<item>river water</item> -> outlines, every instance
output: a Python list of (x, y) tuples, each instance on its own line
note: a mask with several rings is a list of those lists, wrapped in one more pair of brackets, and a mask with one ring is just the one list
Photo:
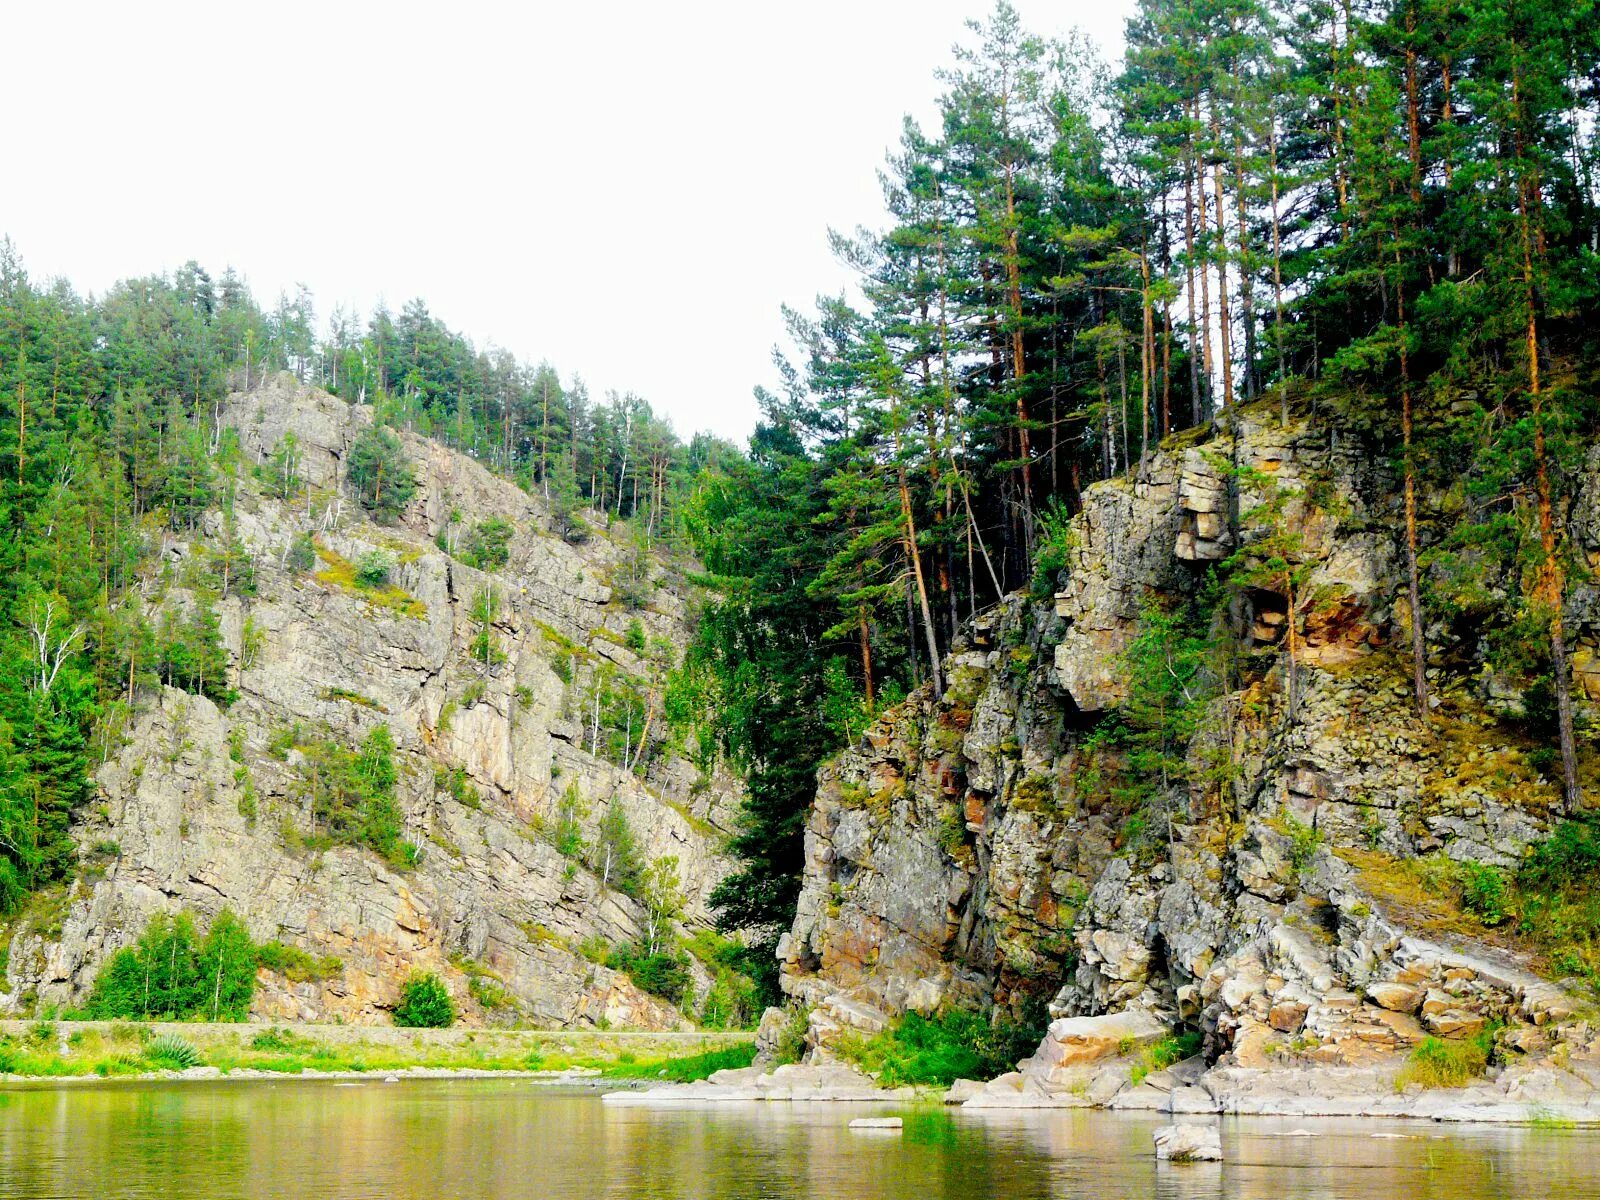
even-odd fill
[(754, 1198), (922, 1200), (1053, 1197), (1100, 1200), (1146, 1197), (1353, 1200), (1559, 1200), (1600, 1197), (1600, 1132), (1343, 1121), (1231, 1121), (1224, 1124), (1225, 1165), (1158, 1166), (1152, 1155), (1153, 1117), (1086, 1111), (976, 1114), (932, 1108), (906, 1108), (903, 1134), (850, 1132), (849, 1117), (895, 1110), (827, 1105), (731, 1105), (689, 1109), (606, 1108), (594, 1092), (561, 1091), (516, 1080), (405, 1081), (388, 1085), (376, 1079), (355, 1086), (303, 1080), (166, 1084), (69, 1085), (0, 1091), (0, 1197), (10, 1200), (56, 1197), (123, 1198), (417, 1198)]

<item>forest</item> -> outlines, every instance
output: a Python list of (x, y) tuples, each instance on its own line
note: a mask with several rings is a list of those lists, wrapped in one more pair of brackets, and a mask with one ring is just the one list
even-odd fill
[(750, 963), (766, 970), (797, 893), (803, 824), (818, 765), (909, 689), (944, 686), (942, 660), (963, 620), (1019, 587), (1047, 600), (1066, 555), (1064, 527), (1090, 483), (1140, 472), (1164, 438), (1245, 412), (1360, 442), (1405, 498), (1393, 531), (1406, 566), (1414, 703), (1428, 713), (1428, 629), (1473, 627), (1546, 708), (1569, 811), (1580, 804), (1565, 599), (1591, 577), (1567, 540), (1574, 481), (1597, 427), (1595, 305), (1600, 296), (1600, 23), (1589, 0), (1559, 6), (1527, 0), (1140, 0), (1122, 64), (1106, 64), (1083, 39), (1032, 34), (1004, 1), (970, 27), (938, 77), (940, 119), (927, 129), (909, 120), (880, 171), (887, 222), (827, 235), (859, 286), (783, 313), (789, 346), (778, 355), (747, 450), (702, 434), (685, 441), (637, 395), (590, 396), (581, 381), (454, 333), (418, 299), (393, 312), (318, 314), (307, 291), (263, 307), (232, 270), (214, 277), (195, 263), (84, 297), (63, 281), (33, 282), (8, 241), (0, 259), (0, 907), (74, 868), (69, 825), (142, 689), (162, 680), (225, 699), (228, 668), (209, 607), (161, 613), (161, 537), (220, 510), (209, 593), (249, 587), (248, 562), (228, 532), (230, 480), (243, 465), (215, 415), (224, 395), (281, 369), (462, 450), (549, 501), (558, 524), (580, 537), (585, 520), (627, 519), (651, 542), (698, 558), (709, 598), (667, 701), (674, 722), (698, 725), (749, 780), (746, 822), (734, 845), (742, 866), (714, 896), (725, 927), (756, 932)]

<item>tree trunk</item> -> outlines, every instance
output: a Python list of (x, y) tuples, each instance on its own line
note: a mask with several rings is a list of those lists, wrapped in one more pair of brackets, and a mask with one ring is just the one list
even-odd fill
[[(1208, 398), (1215, 379), (1214, 369), (1209, 285), (1209, 274), (1203, 256), (1198, 265), (1200, 287), (1203, 378)], [(1198, 147), (1191, 137), (1191, 159), (1195, 182), (1195, 191), (1198, 203), (1197, 212), (1197, 228), (1200, 251), (1204, 256), (1208, 230), (1206, 186), (1205, 174)], [(1199, 97), (1194, 100), (1194, 122), (1199, 123)]]
[(1429, 716), (1428, 689), (1426, 675), (1425, 619), (1420, 590), (1415, 472), (1413, 445), (1414, 425), (1404, 295), (1404, 283), (1401, 279), (1396, 286), (1401, 335), (1400, 356), (1401, 377), (1403, 478), (1408, 597), (1410, 608), (1414, 695), (1419, 719), (1425, 722)]
[(869, 713), (875, 709), (873, 670), (869, 629), (866, 608), (858, 608), (858, 626), (866, 708)]
[(1216, 205), (1217, 242), (1219, 249), (1216, 265), (1218, 280), (1219, 352), (1223, 384), (1223, 403), (1225, 408), (1232, 409), (1234, 402), (1231, 345), (1231, 318), (1226, 271), (1226, 233), (1224, 216), (1225, 208), (1221, 166), (1220, 162), (1214, 164), (1212, 172)]
[(1198, 426), (1202, 420), (1202, 400), (1199, 365), (1195, 350), (1200, 341), (1199, 323), (1196, 310), (1195, 256), (1196, 252), (1194, 192), (1192, 173), (1186, 169), (1184, 184), (1185, 197), (1184, 202), (1186, 301), (1189, 335), (1189, 365), (1191, 400), (1191, 425)]
[(912, 564), (929, 658), (930, 674), (936, 696), (943, 696), (943, 686), (936, 635), (917, 541), (913, 515), (904, 467), (898, 468), (898, 480), (903, 519), (905, 523), (904, 537), (905, 547)]
[(1276, 116), (1269, 123), (1269, 158), (1272, 250), (1273, 254), (1274, 330), (1277, 381), (1280, 387), (1281, 423), (1286, 428), (1289, 420), (1289, 403), (1284, 354), (1283, 327), (1282, 264), (1277, 155)]

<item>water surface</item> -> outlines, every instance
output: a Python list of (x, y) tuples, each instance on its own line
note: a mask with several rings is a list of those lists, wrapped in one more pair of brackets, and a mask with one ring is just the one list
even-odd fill
[(1562, 1200), (1600, 1196), (1600, 1132), (1343, 1121), (1229, 1121), (1224, 1126), (1225, 1165), (1157, 1166), (1149, 1137), (1160, 1118), (1087, 1111), (977, 1114), (908, 1107), (903, 1135), (851, 1133), (850, 1116), (891, 1112), (881, 1106), (759, 1105), (660, 1110), (604, 1107), (594, 1092), (559, 1091), (515, 1080), (406, 1081), (389, 1085), (376, 1079), (354, 1086), (318, 1081), (84, 1085), (0, 1091), (0, 1195), (10, 1200), (64, 1197), (263, 1198), (649, 1198), (971, 1200), (982, 1197), (1120, 1200), (1125, 1197), (1394, 1200)]

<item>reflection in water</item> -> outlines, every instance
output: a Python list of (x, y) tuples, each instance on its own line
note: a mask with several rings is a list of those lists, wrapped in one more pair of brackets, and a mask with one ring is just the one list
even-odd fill
[(390, 1197), (402, 1200), (455, 1196), (485, 1197), (830, 1200), (845, 1197), (921, 1200), (1046, 1197), (1099, 1200), (1124, 1197), (1352, 1200), (1384, 1195), (1419, 1200), (1494, 1200), (1517, 1195), (1553, 1200), (1600, 1195), (1600, 1133), (1340, 1121), (1233, 1121), (1224, 1126), (1225, 1165), (1157, 1166), (1149, 1135), (1159, 1118), (1083, 1111), (984, 1114), (908, 1108), (904, 1135), (864, 1135), (845, 1128), (858, 1107), (826, 1105), (719, 1106), (658, 1111), (603, 1107), (595, 1094), (556, 1091), (518, 1080), (343, 1085), (320, 1081), (29, 1088), (0, 1093), (0, 1196), (25, 1200), (46, 1197)]

